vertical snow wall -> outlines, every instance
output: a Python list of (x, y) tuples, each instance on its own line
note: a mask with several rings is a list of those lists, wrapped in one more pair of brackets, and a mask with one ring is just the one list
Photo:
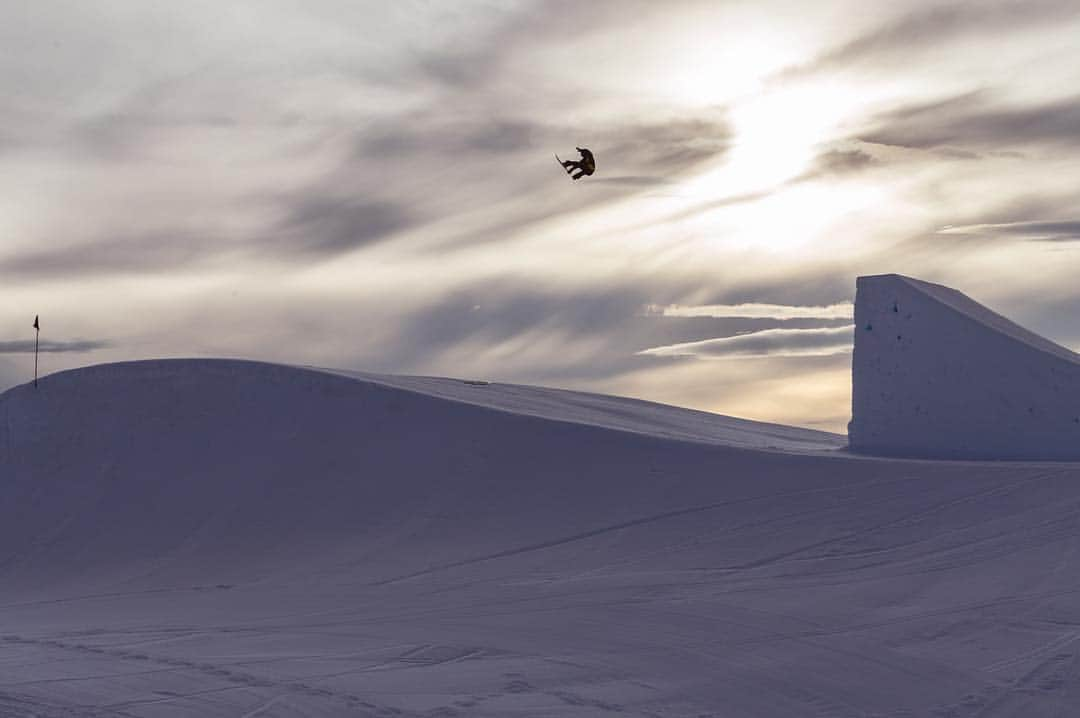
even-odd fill
[(1080, 356), (1023, 328), (953, 289), (894, 274), (859, 277), (857, 281), (853, 367), (853, 410), (848, 432), (852, 452), (918, 458), (1045, 460), (1080, 460)]

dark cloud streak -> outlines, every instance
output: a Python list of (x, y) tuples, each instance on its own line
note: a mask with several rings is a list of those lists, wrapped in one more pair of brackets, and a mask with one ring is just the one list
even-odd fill
[(889, 64), (908, 63), (919, 53), (946, 47), (950, 41), (973, 36), (1009, 34), (1058, 22), (1080, 13), (1076, 3), (1071, 0), (1008, 0), (995, 2), (975, 2), (936, 5), (909, 13), (833, 49), (804, 65), (788, 68), (777, 75), (776, 79), (783, 81), (823, 71), (848, 68), (865, 63)]
[(357, 160), (384, 160), (399, 161), (405, 157), (420, 155), (439, 155), (457, 157), (485, 154), (505, 155), (529, 150), (545, 140), (550, 141), (562, 133), (547, 125), (518, 120), (496, 119), (485, 117), (461, 118), (457, 120), (447, 120), (444, 113), (416, 113), (401, 116), (359, 132), (354, 151)]
[(1033, 241), (1058, 242), (1067, 242), (1080, 241), (1080, 220), (1050, 221), (1026, 221), (997, 224), (980, 224), (949, 227), (942, 233), (961, 235), (1010, 237)]
[(1080, 146), (1080, 95), (1032, 106), (1018, 107), (989, 106), (983, 95), (965, 94), (943, 102), (900, 109), (880, 117), (876, 128), (860, 135), (859, 139), (870, 143), (916, 149), (933, 149), (972, 146), (989, 148), (999, 152), (1008, 147), (1037, 143), (1072, 146)]
[[(38, 350), (43, 353), (67, 353), (88, 352), (109, 347), (110, 343), (104, 341), (90, 340), (56, 341), (46, 340), (39, 343)], [(16, 340), (14, 341), (0, 341), (0, 354), (19, 354), (35, 352), (35, 342), (31, 340)]]
[(0, 259), (0, 275), (14, 278), (79, 277), (169, 271), (196, 266), (219, 259), (229, 245), (215, 237), (181, 228), (172, 232), (155, 230), (134, 236), (96, 238), (81, 244), (30, 251)]
[(260, 251), (272, 250), (281, 258), (299, 255), (326, 257), (338, 255), (383, 241), (396, 232), (406, 229), (417, 222), (416, 215), (401, 204), (383, 201), (325, 195), (318, 192), (310, 192), (290, 199), (285, 217), (275, 230), (260, 239), (258, 243)]
[(574, 0), (543, 0), (519, 12), (505, 13), (494, 28), (465, 47), (427, 48), (415, 54), (411, 66), (397, 68), (393, 74), (377, 71), (370, 77), (379, 81), (397, 83), (404, 77), (417, 81), (427, 81), (452, 91), (471, 92), (478, 90), (495, 79), (513, 56), (534, 47), (557, 40), (562, 43), (569, 43), (593, 32), (601, 32), (630, 17), (640, 18), (642, 13), (659, 12), (659, 5), (648, 0), (591, 0), (585, 3)]

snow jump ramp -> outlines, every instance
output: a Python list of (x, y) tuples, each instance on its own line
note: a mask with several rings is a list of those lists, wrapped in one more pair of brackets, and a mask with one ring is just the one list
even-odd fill
[(853, 406), (849, 434), (850, 450), (859, 453), (903, 457), (996, 460), (1080, 460), (1080, 355), (1029, 331), (951, 288), (895, 274), (858, 277), (855, 310), (855, 335), (853, 361)]

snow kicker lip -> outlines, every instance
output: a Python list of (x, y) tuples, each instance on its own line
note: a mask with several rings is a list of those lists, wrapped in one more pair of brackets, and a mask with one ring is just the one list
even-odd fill
[(857, 453), (913, 458), (1041, 461), (1080, 460), (1080, 355), (1031, 332), (951, 288), (895, 274), (860, 277), (857, 281), (853, 367), (853, 409), (849, 432), (850, 448)]

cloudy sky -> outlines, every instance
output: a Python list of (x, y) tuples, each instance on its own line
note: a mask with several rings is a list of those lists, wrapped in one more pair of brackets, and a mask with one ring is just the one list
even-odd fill
[[(384, 0), (0, 0), (0, 389), (28, 380), (33, 368), (33, 316), (42, 315), (42, 372), (134, 357), (225, 356), (400, 373), (417, 373), (552, 385), (634, 396), (740, 416), (842, 430), (850, 412), (851, 303), (858, 274), (898, 272), (949, 284), (1062, 344), (1080, 349), (1080, 8), (1076, 0), (868, 3), (864, 1)], [(575, 145), (594, 149), (598, 174), (572, 183), (555, 163), (553, 152), (573, 157)]]

